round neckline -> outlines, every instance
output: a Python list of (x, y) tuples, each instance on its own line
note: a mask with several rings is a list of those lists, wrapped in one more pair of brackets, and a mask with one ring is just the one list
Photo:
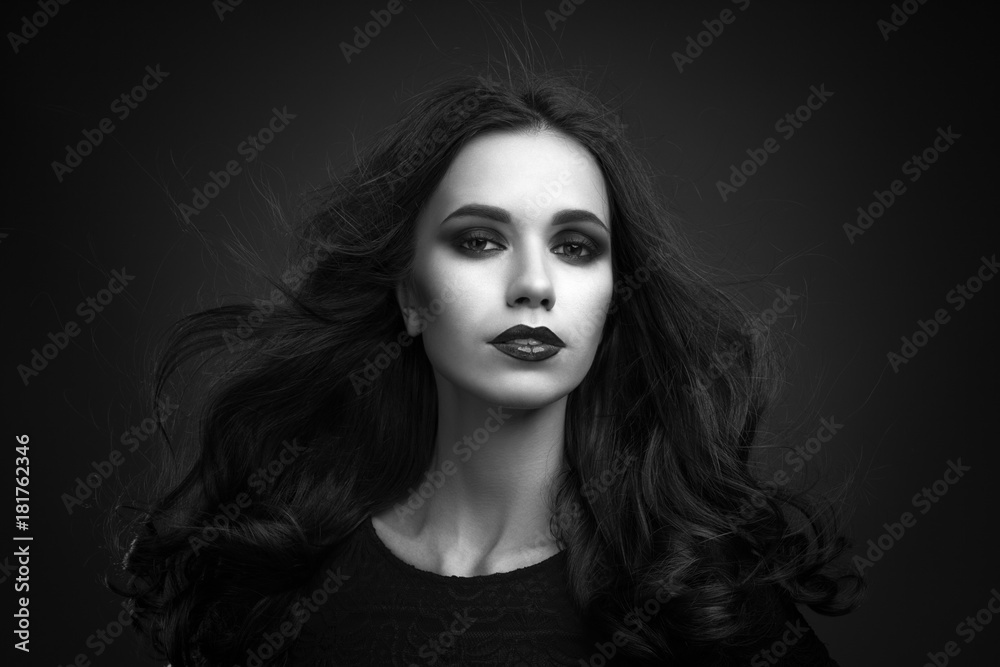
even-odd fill
[(414, 565), (403, 560), (393, 552), (382, 540), (375, 529), (374, 520), (374, 515), (369, 515), (365, 522), (364, 532), (375, 548), (387, 561), (403, 571), (415, 576), (434, 581), (463, 584), (472, 584), (493, 583), (520, 579), (557, 565), (561, 565), (561, 559), (565, 557), (565, 550), (561, 550), (554, 554), (536, 563), (508, 571), (482, 575), (465, 576), (455, 575), (445, 575), (419, 568)]

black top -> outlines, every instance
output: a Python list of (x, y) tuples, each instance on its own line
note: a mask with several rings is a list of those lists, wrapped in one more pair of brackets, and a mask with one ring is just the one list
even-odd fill
[[(309, 601), (294, 610), (299, 621), (309, 617), (293, 646), (291, 665), (401, 666), (493, 665), (590, 667), (636, 665), (640, 662), (627, 660), (613, 641), (591, 630), (575, 609), (564, 584), (566, 555), (564, 551), (533, 565), (505, 573), (469, 577), (447, 576), (419, 569), (395, 556), (378, 536), (369, 517), (347, 540), (314, 580)], [(790, 599), (777, 597), (765, 612), (773, 615), (775, 633), (760, 638), (758, 645), (727, 653), (722, 664), (750, 667), (838, 667)]]

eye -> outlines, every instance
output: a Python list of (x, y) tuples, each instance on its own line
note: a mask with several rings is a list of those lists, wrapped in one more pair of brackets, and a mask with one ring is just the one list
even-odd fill
[(565, 238), (556, 248), (565, 248), (565, 252), (555, 252), (555, 254), (562, 255), (574, 263), (583, 263), (591, 261), (601, 254), (600, 250), (594, 242), (584, 236), (576, 235), (574, 236)]
[[(571, 263), (582, 264), (592, 261), (602, 254), (601, 248), (592, 240), (585, 236), (578, 234), (563, 237), (561, 241), (554, 246), (553, 253), (561, 256)], [(481, 256), (490, 255), (506, 250), (506, 246), (491, 232), (484, 230), (473, 230), (458, 237), (453, 243), (457, 250), (467, 255), (474, 256)]]
[[(466, 254), (475, 255), (492, 254), (505, 248), (500, 242), (496, 240), (494, 236), (481, 230), (476, 230), (460, 237), (455, 243), (455, 247)], [(498, 248), (489, 249), (486, 246), (491, 243), (500, 247)]]

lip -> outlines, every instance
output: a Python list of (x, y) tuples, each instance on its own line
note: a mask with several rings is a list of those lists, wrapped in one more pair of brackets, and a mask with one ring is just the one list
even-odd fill
[(521, 360), (532, 361), (540, 361), (551, 357), (558, 353), (565, 344), (559, 337), (546, 327), (533, 328), (520, 324), (506, 330), (489, 342), (500, 351), (510, 356)]
[(530, 327), (522, 324), (518, 324), (502, 332), (489, 342), (491, 344), (506, 343), (517, 340), (532, 340), (545, 345), (561, 348), (565, 347), (565, 343), (554, 333), (546, 327)]
[(511, 342), (509, 343), (490, 343), (498, 350), (510, 356), (521, 360), (530, 361), (540, 361), (553, 356), (559, 352), (562, 348), (557, 346), (542, 344), (536, 345), (532, 344), (528, 345)]

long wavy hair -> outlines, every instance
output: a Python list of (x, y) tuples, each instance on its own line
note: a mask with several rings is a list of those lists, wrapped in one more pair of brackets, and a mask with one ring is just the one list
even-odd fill
[[(774, 341), (752, 311), (714, 281), (679, 232), (677, 218), (659, 196), (652, 170), (631, 146), (615, 113), (571, 77), (525, 70), (516, 74), (453, 77), (414, 99), (401, 119), (359, 150), (355, 164), (314, 195), (295, 219), (296, 253), (268, 299), (213, 308), (185, 317), (172, 328), (156, 368), (151, 399), (155, 402), (178, 376), (207, 379), (190, 401), (198, 406), (193, 427), (165, 432), (166, 470), (150, 501), (122, 504), (138, 513), (121, 533), (122, 572), (109, 585), (130, 599), (134, 627), (175, 666), (238, 663), (262, 635), (288, 617), (288, 606), (353, 529), (406, 494), (431, 464), (438, 407), (432, 369), (421, 342), (393, 347), (405, 331), (395, 296), (395, 287), (410, 276), (416, 216), (463, 145), (485, 131), (556, 131), (577, 140), (603, 170), (610, 200), (614, 294), (593, 366), (567, 400), (564, 455), (568, 465), (553, 491), (552, 533), (568, 555), (567, 587), (580, 610), (609, 635), (619, 630), (630, 642), (621, 650), (637, 660), (679, 658), (680, 651), (745, 644), (757, 629), (747, 607), (762, 592), (780, 587), (796, 601), (824, 614), (843, 614), (857, 606), (864, 591), (864, 579), (839, 563), (850, 543), (841, 535), (834, 503), (805, 492), (761, 483), (752, 457), (780, 384), (781, 366)], [(668, 600), (647, 624), (626, 623), (627, 612), (651, 599)], [(603, 493), (587, 487), (612, 470), (614, 486)], [(363, 371), (385, 350), (396, 354), (375, 373)], [(279, 651), (272, 663), (287, 662), (287, 651)]]

